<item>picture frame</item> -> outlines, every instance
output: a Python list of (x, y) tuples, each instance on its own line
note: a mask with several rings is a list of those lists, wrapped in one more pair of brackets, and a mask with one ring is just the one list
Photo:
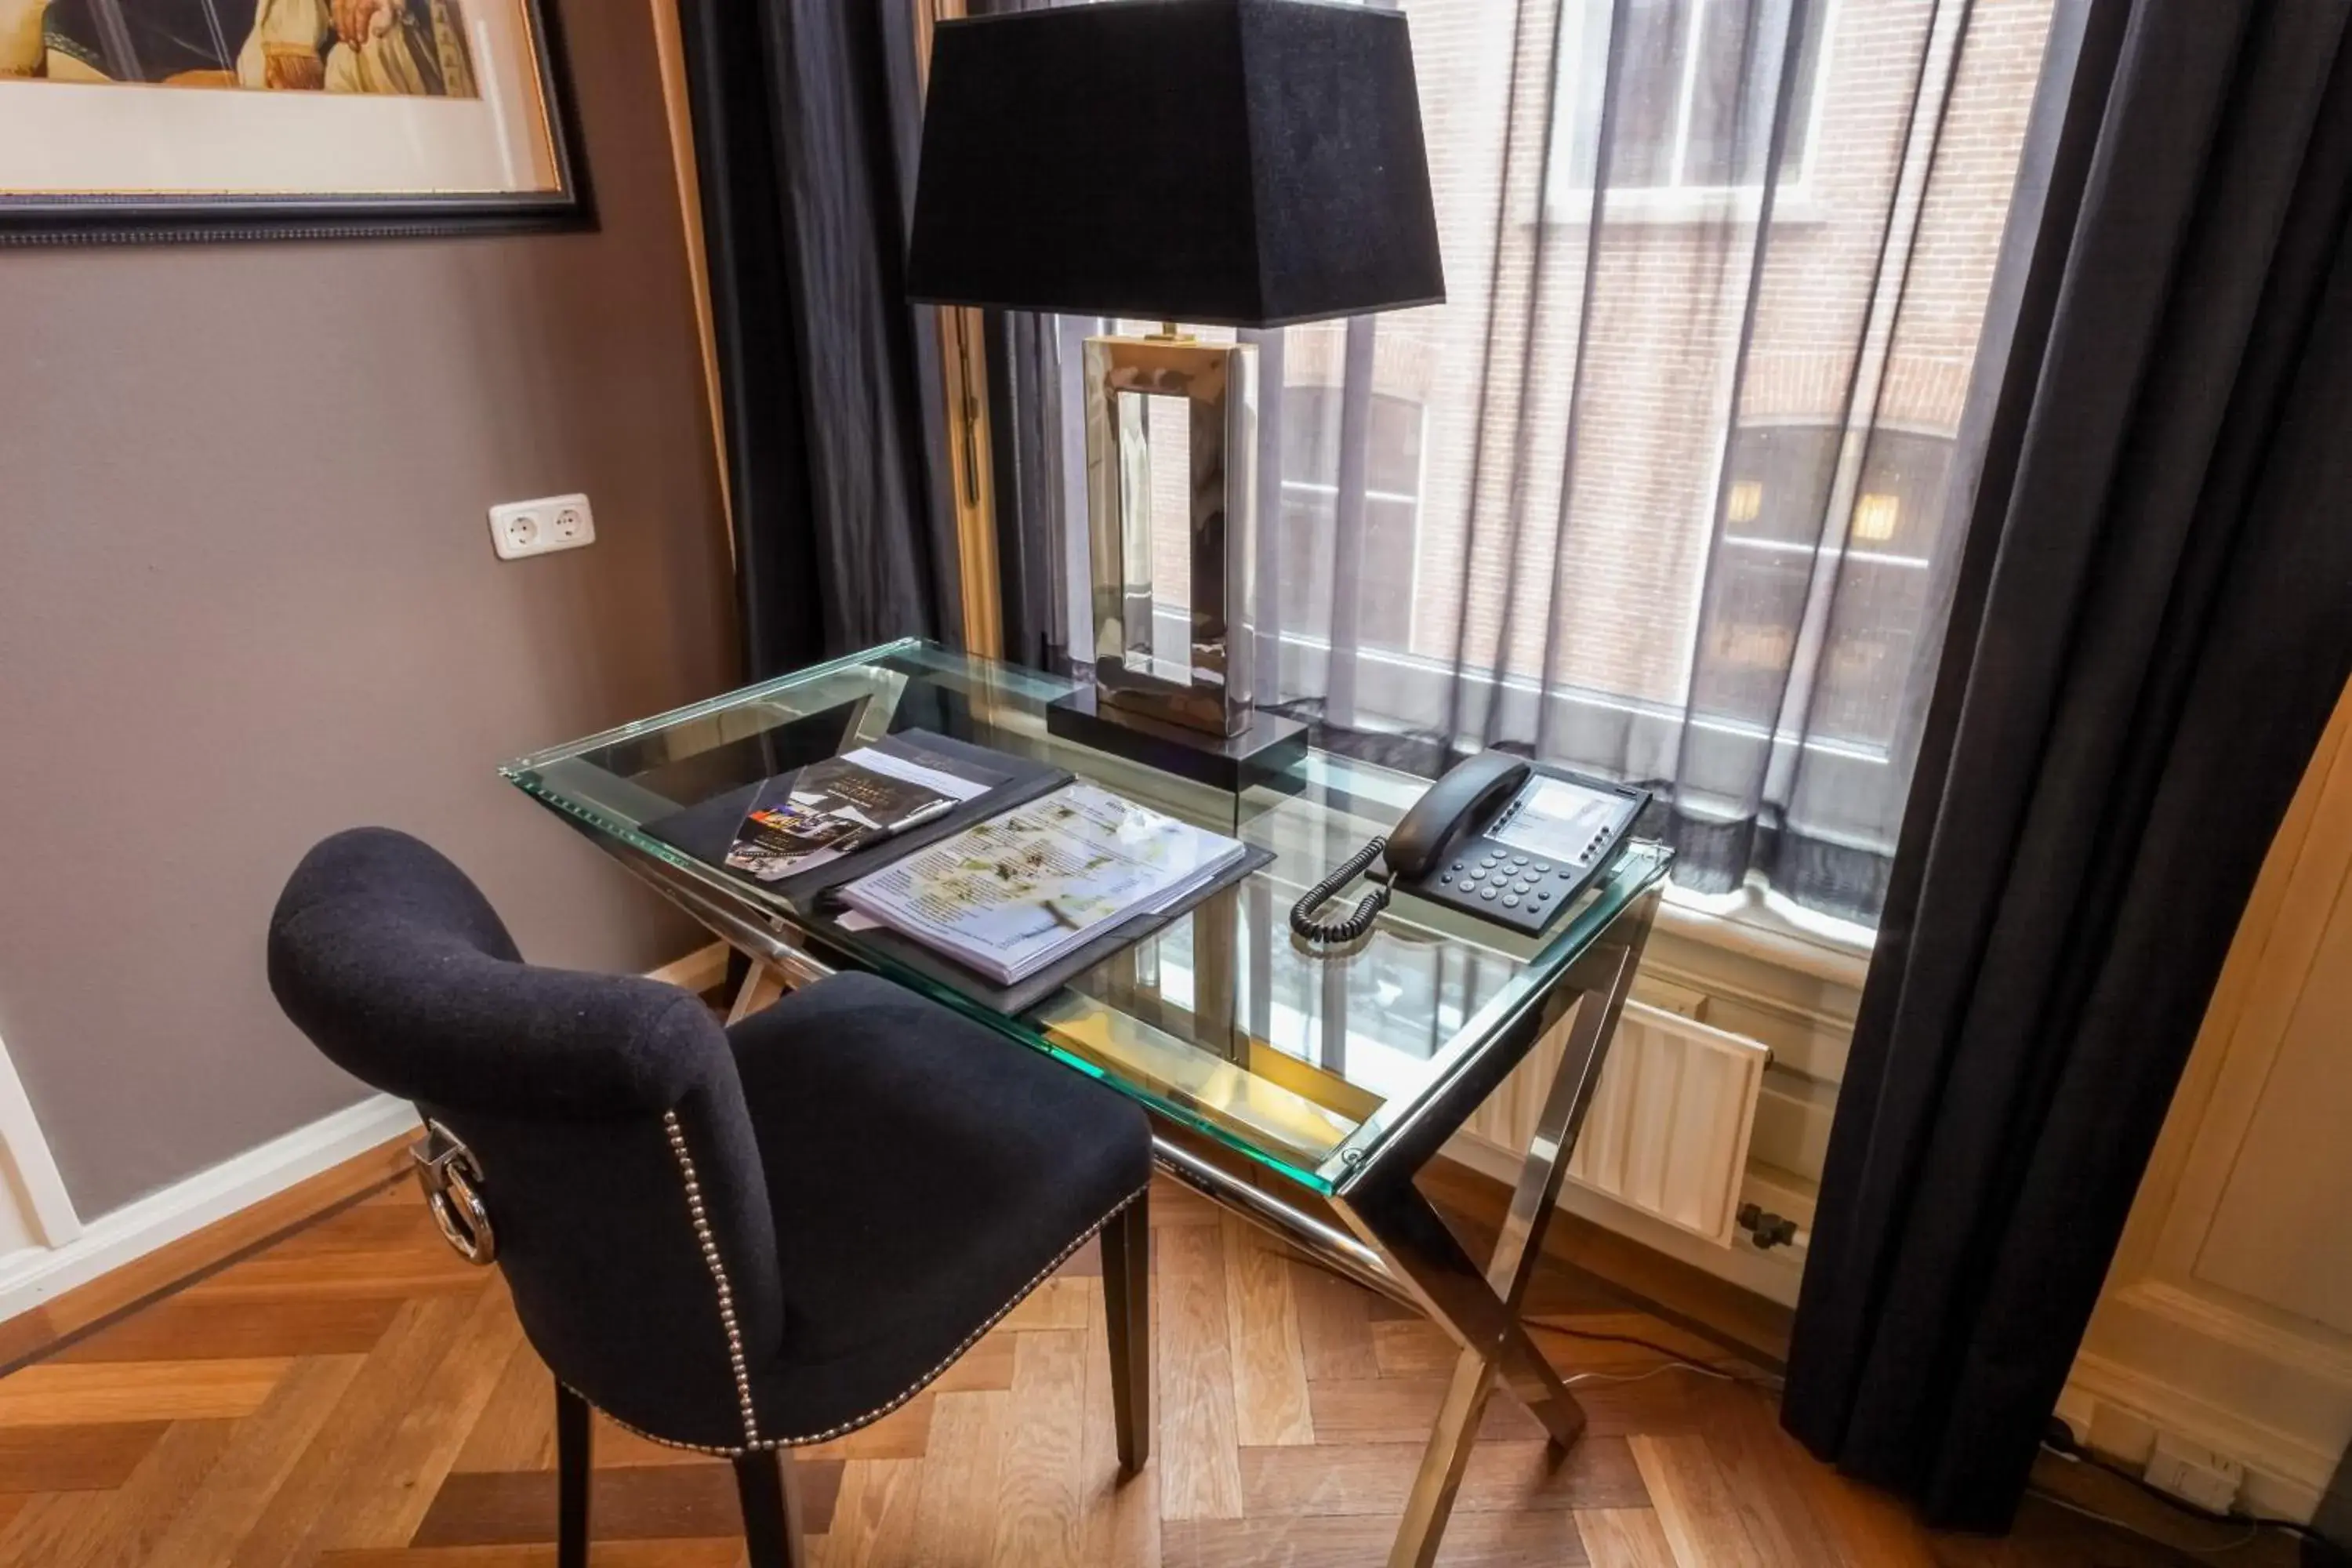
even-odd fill
[[(46, 61), (59, 79), (29, 79), (0, 70), (0, 247), (491, 235), (594, 227), (557, 7), (546, 0), (0, 0), (0, 49), (6, 48), (11, 9), (68, 5), (99, 68), (129, 58), (152, 73), (185, 61), (188, 15), (207, 24), (195, 31), (198, 68), (163, 79), (83, 75), (79, 39), (46, 18)], [(133, 37), (108, 54), (127, 24), (165, 17), (180, 25), (142, 55)], [(357, 50), (333, 24), (357, 16), (373, 24)], [(260, 42), (265, 26), (296, 37), (298, 47)], [(254, 16), (249, 34), (222, 23)], [(302, 52), (316, 30), (315, 56)]]

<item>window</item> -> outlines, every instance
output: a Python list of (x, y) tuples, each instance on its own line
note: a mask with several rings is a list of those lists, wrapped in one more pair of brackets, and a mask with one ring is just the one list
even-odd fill
[[(1797, 907), (1859, 924), (1874, 920), (1899, 823), (1958, 539), (1940, 514), (2052, 16), (2051, 0), (1567, 0), (1525, 8), (1483, 0), (1406, 0), (1448, 289), (1445, 304), (1290, 327), (1263, 340), (1258, 474), (1279, 476), (1256, 621), (1283, 638), (1257, 668), (1260, 695), (1417, 758), (1439, 746), (1524, 745), (1566, 765), (1656, 785), (1679, 826), (1677, 885), (1710, 895), (1765, 885)], [(1152, 578), (1166, 610), (1186, 576), (1182, 532), (1171, 529)], [(1610, 166), (1597, 168), (1603, 96), (1612, 98)], [(1181, 472), (1169, 474), (1168, 509), (1182, 516)], [(1082, 497), (1084, 474), (1066, 468), (1061, 494)], [(1563, 238), (1557, 220), (1600, 226)]]
[[(1918, 654), (1917, 637), (1928, 616), (1931, 567), (1952, 443), (1941, 436), (1882, 428), (1869, 437), (1828, 609), (1830, 635), (1815, 677), (1807, 728), (1816, 737), (1849, 745), (1886, 749), (1895, 742), (1906, 683)], [(1774, 724), (1818, 567), (1823, 511), (1834, 480), (1843, 431), (1827, 424), (1742, 428), (1732, 440), (1716, 613), (1710, 616), (1695, 682), (1694, 706), (1706, 712), (1757, 725)]]
[[(1764, 178), (1771, 125), (1791, 23), (1790, 0), (1623, 0), (1626, 35), (1621, 45), (1613, 154), (1607, 178), (1611, 194), (1646, 191), (1726, 191), (1756, 188)], [(1565, 155), (1554, 182), (1555, 193), (1589, 196), (1595, 179), (1615, 0), (1570, 0), (1563, 24), (1576, 29), (1563, 47), (1572, 53), (1573, 89), (1562, 91), (1559, 109)], [(1816, 85), (1828, 24), (1828, 0), (1815, 0), (1800, 40), (1780, 185), (1801, 184), (1813, 139)]]
[[(1360, 537), (1357, 640), (1363, 645), (1403, 652), (1412, 644), (1423, 467), (1423, 407), (1418, 401), (1378, 392), (1370, 395), (1363, 518)], [(1285, 631), (1328, 638), (1337, 565), (1336, 531), (1344, 393), (1337, 387), (1296, 384), (1283, 392), (1282, 436), (1283, 488), (1281, 614)]]
[(1832, 632), (1816, 681), (1811, 725), (1816, 734), (1853, 743), (1890, 747), (1895, 741), (1906, 678), (1927, 651), (1920, 643), (1929, 617), (1932, 568), (1953, 444), (1944, 437), (1883, 428), (1872, 435), (1858, 489), (1832, 614)]

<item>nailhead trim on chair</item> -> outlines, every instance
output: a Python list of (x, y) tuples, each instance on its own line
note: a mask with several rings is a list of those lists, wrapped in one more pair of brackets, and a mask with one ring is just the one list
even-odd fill
[(704, 1205), (696, 1170), (676, 1111), (665, 1111), (664, 1123), (670, 1146), (680, 1169), (694, 1231), (715, 1287), (719, 1317), (725, 1334), (732, 1377), (736, 1387), (747, 1447), (761, 1447), (745, 1352), (726, 1271)]
[[(748, 1378), (740, 1370), (740, 1347), (730, 1318), (729, 1333), (738, 1356), (739, 1380), (747, 1427), (747, 1443), (738, 1447), (717, 1447), (660, 1437), (603, 1411), (608, 1419), (636, 1436), (666, 1447), (731, 1458), (751, 1452), (819, 1444), (857, 1430), (897, 1410), (927, 1387), (1056, 1270), (1081, 1247), (1149, 1190), (1148, 1186), (1121, 1200), (1089, 1226), (1014, 1292), (1011, 1298), (913, 1384), (880, 1406), (823, 1431), (808, 1435), (761, 1440), (752, 1429)], [(693, 1201), (698, 1231), (704, 1228), (698, 1196)], [(682, 1139), (676, 1133), (672, 1114), (674, 1145), (685, 1159)]]

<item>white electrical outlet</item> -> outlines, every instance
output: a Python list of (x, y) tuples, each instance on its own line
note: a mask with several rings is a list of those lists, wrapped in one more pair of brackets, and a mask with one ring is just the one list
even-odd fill
[(2243, 1481), (2242, 1465), (2203, 1447), (2159, 1431), (2142, 1474), (2149, 1485), (2210, 1512), (2227, 1512), (2233, 1507)]
[(575, 548), (593, 542), (595, 534), (593, 512), (585, 494), (573, 494), (519, 502), (504, 503), (491, 508), (488, 514), (494, 551), (499, 558), (507, 560)]

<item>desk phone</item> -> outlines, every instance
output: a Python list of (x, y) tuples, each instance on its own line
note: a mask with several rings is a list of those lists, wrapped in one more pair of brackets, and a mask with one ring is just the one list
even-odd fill
[[(1364, 934), (1396, 888), (1528, 934), (1538, 933), (1612, 864), (1650, 795), (1649, 792), (1489, 750), (1465, 761), (1437, 780), (1385, 838), (1374, 838), (1305, 895), (1290, 913), (1293, 929), (1308, 941), (1341, 943)], [(1351, 912), (1332, 921), (1317, 919), (1318, 909), (1377, 858), (1385, 864)]]

